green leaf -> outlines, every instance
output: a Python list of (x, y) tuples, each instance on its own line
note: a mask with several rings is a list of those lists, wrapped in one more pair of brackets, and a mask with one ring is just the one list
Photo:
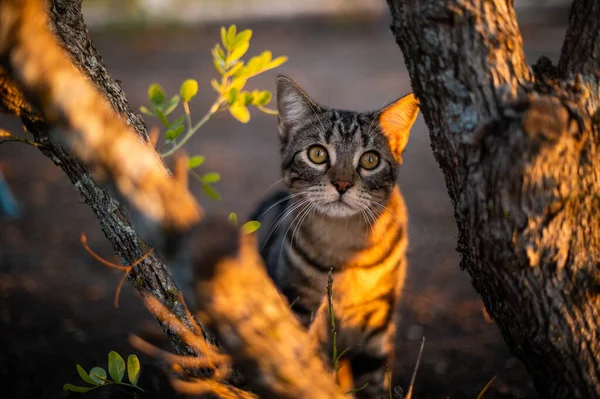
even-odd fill
[(95, 367), (91, 369), (89, 373), (89, 377), (93, 380), (96, 385), (102, 385), (105, 383), (107, 375), (105, 370), (103, 368), (99, 367)]
[(266, 65), (265, 70), (268, 70), (276, 68), (284, 63), (288, 60), (288, 57), (284, 56), (280, 56), (271, 61)]
[(156, 114), (161, 122), (165, 127), (166, 128), (168, 128), (170, 124), (164, 113), (161, 109), (157, 108), (155, 108), (155, 110)]
[(224, 62), (225, 60), (225, 53), (222, 47), (218, 44), (217, 43), (213, 49), (213, 56), (218, 59)]
[(228, 94), (227, 99), (229, 105), (233, 105), (236, 101), (238, 96), (238, 90), (234, 87), (233, 87), (229, 90)]
[(236, 25), (231, 25), (228, 30), (226, 39), (230, 50), (234, 49), (233, 48), (233, 43), (235, 39), (236, 35)]
[(155, 83), (151, 85), (150, 86), (148, 90), (148, 95), (149, 99), (154, 106), (157, 107), (164, 105), (166, 101), (166, 95), (164, 90), (159, 84)]
[(236, 213), (231, 212), (233, 213), (230, 213), (228, 219), (229, 223), (236, 227), (237, 227), (238, 223), (238, 218), (236, 214)]
[(226, 61), (231, 62), (236, 61), (242, 57), (244, 55), (245, 55), (249, 47), (249, 43), (247, 41), (246, 43), (242, 43), (236, 47), (234, 49), (231, 54)]
[(74, 392), (83, 393), (87, 392), (92, 389), (92, 388), (77, 386), (70, 384), (64, 384), (63, 386), (63, 390), (66, 391)]
[(243, 105), (251, 105), (254, 101), (254, 94), (249, 92), (244, 92), (240, 94), (244, 95), (240, 101)]
[(155, 113), (151, 111), (146, 107), (145, 106), (141, 106), (139, 111), (146, 115), (151, 116), (155, 116)]
[(242, 90), (245, 85), (247, 81), (245, 78), (234, 78), (234, 80), (229, 84), (230, 88), (235, 88), (238, 92)]
[(164, 114), (167, 115), (169, 115), (178, 105), (180, 100), (180, 96), (178, 95), (176, 95), (171, 98), (171, 99), (164, 110)]
[(212, 79), (211, 82), (210, 82), (213, 88), (217, 93), (221, 93), (221, 86), (216, 79)]
[(197, 155), (189, 158), (188, 163), (189, 170), (190, 169), (197, 168), (203, 164), (205, 160), (205, 156), (201, 155)]
[(225, 74), (225, 70), (223, 62), (222, 62), (219, 60), (214, 60), (214, 65), (216, 70), (221, 74)]
[(127, 368), (128, 378), (132, 385), (137, 385), (137, 383), (139, 378), (140, 370), (140, 363), (138, 357), (134, 354), (132, 354), (128, 356), (127, 363)]
[(256, 105), (264, 105), (268, 104), (271, 100), (272, 98), (272, 94), (268, 91), (265, 90), (254, 96), (254, 99), (253, 104)]
[(202, 187), (203, 190), (205, 194), (206, 195), (210, 198), (216, 200), (221, 200), (221, 196), (219, 194), (214, 188), (207, 184), (203, 184)]
[(265, 66), (270, 62), (272, 58), (272, 54), (271, 51), (266, 50), (259, 56), (261, 61), (261, 65)]
[(167, 143), (171, 142), (181, 135), (185, 129), (186, 128), (182, 125), (179, 126), (173, 129), (168, 130), (165, 132), (165, 136)]
[(220, 181), (221, 177), (219, 173), (213, 172), (209, 172), (211, 173), (207, 173), (202, 176), (202, 182), (206, 184), (211, 184)]
[(247, 222), (243, 225), (242, 225), (241, 229), (244, 234), (250, 234), (256, 231), (260, 228), (261, 224), (260, 222), (253, 220), (255, 221), (251, 221)]
[(110, 376), (114, 381), (121, 382), (123, 378), (125, 371), (125, 362), (123, 358), (115, 351), (111, 351), (108, 355), (108, 371)]
[(184, 102), (188, 102), (197, 94), (198, 90), (198, 82), (193, 79), (189, 79), (185, 81), (181, 84), (180, 91), (180, 95)]
[(232, 47), (235, 48), (240, 45), (244, 43), (248, 43), (250, 40), (252, 36), (252, 30), (248, 29), (247, 29), (237, 34), (232, 44)]
[(236, 119), (242, 123), (247, 123), (250, 119), (250, 114), (246, 106), (237, 104), (235, 105), (230, 106), (229, 110), (232, 116)]
[(226, 49), (229, 49), (229, 47), (227, 43), (227, 32), (226, 28), (222, 26), (220, 29), (221, 39), (221, 40), (223, 44)]
[(81, 365), (77, 364), (76, 366), (78, 374), (84, 382), (94, 385), (98, 385), (95, 381), (90, 378), (88, 374), (85, 370)]
[(172, 122), (170, 124), (170, 129), (174, 129), (182, 125), (185, 119), (185, 116), (183, 115), (179, 117)]
[(226, 76), (231, 76), (235, 74), (243, 67), (244, 63), (243, 61), (238, 61), (231, 67), (229, 69), (226, 73)]

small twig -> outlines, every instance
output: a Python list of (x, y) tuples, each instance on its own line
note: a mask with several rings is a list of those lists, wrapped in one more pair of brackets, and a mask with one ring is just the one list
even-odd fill
[(368, 382), (366, 383), (360, 387), (346, 392), (348, 394), (353, 394), (362, 390), (368, 386), (369, 384)]
[(496, 378), (496, 375), (494, 375), (488, 382), (480, 392), (477, 397), (477, 399), (483, 399), (484, 396), (488, 389), (489, 389)]
[(231, 361), (230, 357), (224, 354), (215, 352), (208, 354), (203, 353), (204, 357), (183, 356), (174, 354), (163, 350), (155, 346), (135, 335), (131, 335), (129, 338), (129, 342), (133, 347), (149, 356), (162, 360), (168, 363), (176, 364), (184, 368), (213, 368), (215, 364), (225, 364), (229, 365)]
[(118, 285), (115, 294), (114, 300), (114, 304), (115, 308), (119, 308), (118, 302), (120, 295), (121, 290), (127, 276), (133, 267), (137, 265), (147, 258), (151, 254), (153, 253), (154, 249), (150, 249), (147, 253), (130, 265), (126, 266), (118, 265), (107, 260), (103, 258), (92, 250), (87, 243), (87, 239), (86, 235), (82, 233), (81, 238), (81, 242), (84, 248), (88, 253), (91, 256), (97, 261), (108, 267), (115, 268), (125, 271)]
[(425, 337), (423, 336), (420, 348), (415, 366), (411, 379), (411, 380), (408, 392), (406, 396), (405, 395), (405, 399), (411, 399), (412, 397), (413, 392), (414, 384), (416, 380), (417, 373), (420, 363), (424, 348), (425, 342)]
[(6, 130), (0, 129), (0, 139), (1, 137), (5, 137), (8, 139), (1, 140), (0, 143), (9, 142), (15, 142), (13, 141), (19, 142), (30, 145), (36, 147), (42, 147), (42, 145), (38, 143), (30, 141), (26, 138), (24, 139), (12, 134)]
[(391, 370), (389, 367), (386, 367), (386, 373), (388, 380), (388, 389), (389, 399), (393, 399), (392, 375)]
[(331, 329), (332, 345), (332, 357), (333, 369), (334, 373), (337, 373), (339, 366), (339, 360), (337, 352), (337, 335), (335, 319), (333, 301), (333, 293), (332, 289), (333, 283), (333, 268), (330, 268), (328, 275), (327, 286), (328, 309), (330, 318)]

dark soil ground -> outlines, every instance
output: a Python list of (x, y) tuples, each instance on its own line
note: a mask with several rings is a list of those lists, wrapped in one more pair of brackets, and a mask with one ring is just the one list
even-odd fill
[[(155, 324), (129, 285), (124, 287), (118, 310), (111, 303), (120, 276), (90, 259), (79, 243), (80, 233), (88, 234), (90, 246), (106, 257), (114, 259), (111, 246), (100, 231), (98, 221), (59, 168), (32, 147), (15, 143), (0, 145), (0, 167), (22, 205), (22, 218), (0, 221), (0, 383), (7, 398), (59, 398), (75, 396), (61, 391), (64, 382), (77, 383), (76, 362), (88, 369), (95, 365), (106, 365), (107, 353), (114, 349), (125, 355), (133, 351), (127, 341), (129, 334), (153, 329)], [(409, 272), (401, 307), (402, 323), (399, 332), (399, 365), (396, 371), (403, 381), (409, 381), (423, 334), (427, 340), (415, 391), (417, 398), (474, 398), (491, 378), (496, 376), (486, 398), (535, 398), (525, 369), (507, 350), (495, 325), (486, 319), (482, 303), (472, 287), (467, 273), (461, 271), (455, 249), (456, 229), (443, 177), (433, 157), (425, 124), (420, 117), (413, 130), (399, 180), (410, 212)], [(367, 20), (315, 20), (268, 22), (248, 25), (255, 31), (251, 53), (267, 49), (291, 58), (279, 71), (292, 77), (317, 100), (336, 107), (361, 110), (377, 108), (411, 90), (401, 53), (389, 33), (387, 19)], [(112, 76), (120, 81), (135, 108), (144, 103), (148, 84), (158, 81), (172, 94), (182, 80), (192, 76), (200, 82), (200, 95), (190, 104), (197, 120), (214, 97), (208, 82), (214, 75), (209, 50), (218, 37), (218, 26), (181, 29), (172, 28), (91, 32)], [(220, 203), (206, 198), (197, 184), (191, 183), (192, 189), (208, 212), (232, 212), (246, 216), (279, 176), (276, 118), (254, 112), (251, 122), (243, 126), (224, 114), (210, 121), (189, 146), (189, 153), (206, 155), (205, 171), (219, 171), (224, 180), (216, 186), (224, 197)], [(524, 25), (523, 30), (528, 57), (533, 62), (542, 52), (555, 60), (565, 31), (561, 25)], [(143, 397), (173, 397), (159, 364), (141, 355)], [(269, 73), (253, 81), (252, 86), (273, 89), (275, 73)], [(111, 387), (100, 390), (89, 397), (129, 397)], [(1, 128), (18, 132), (21, 128), (17, 121), (5, 118), (0, 119)]]

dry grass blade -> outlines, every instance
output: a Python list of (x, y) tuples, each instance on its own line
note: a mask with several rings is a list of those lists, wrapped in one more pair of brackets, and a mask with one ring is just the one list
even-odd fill
[(483, 399), (484, 396), (488, 389), (489, 389), (496, 378), (496, 375), (494, 375), (488, 382), (480, 392), (477, 397), (477, 399)]
[(414, 370), (412, 375), (410, 384), (408, 392), (406, 396), (405, 395), (405, 399), (412, 399), (414, 384), (415, 383), (418, 370), (422, 356), (424, 348), (425, 342), (425, 337), (423, 337), (422, 340), (417, 359)]
[(154, 249), (150, 249), (147, 253), (128, 266), (124, 266), (115, 264), (103, 258), (90, 248), (87, 242), (87, 238), (85, 234), (81, 234), (81, 242), (84, 248), (88, 253), (91, 256), (96, 260), (104, 265), (112, 268), (116, 268), (124, 271), (124, 273), (120, 280), (116, 290), (114, 300), (114, 304), (115, 308), (119, 308), (119, 303), (118, 305), (121, 290), (124, 284), (126, 278), (129, 273), (133, 267), (137, 265), (147, 258), (148, 256), (154, 252)]

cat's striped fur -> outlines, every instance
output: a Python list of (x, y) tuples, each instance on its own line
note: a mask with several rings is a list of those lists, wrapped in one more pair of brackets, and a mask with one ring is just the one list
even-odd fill
[[(377, 112), (361, 113), (326, 108), (315, 103), (290, 78), (278, 77), (277, 88), (283, 179), (289, 191), (277, 193), (265, 201), (255, 214), (263, 224), (259, 232), (260, 249), (271, 277), (293, 305), (293, 309), (312, 335), (322, 343), (326, 359), (331, 355), (331, 336), (326, 297), (327, 274), (333, 268), (333, 301), (338, 331), (337, 344), (338, 352), (350, 347), (346, 357), (350, 360), (355, 388), (370, 383), (356, 396), (373, 399), (384, 394), (384, 373), (392, 352), (395, 308), (405, 278), (407, 237), (407, 214), (402, 196), (396, 184), (397, 170), (409, 132), (418, 112), (418, 103), (411, 94)], [(373, 160), (378, 158), (380, 162), (373, 168)], [(323, 150), (327, 159), (322, 162)]]

